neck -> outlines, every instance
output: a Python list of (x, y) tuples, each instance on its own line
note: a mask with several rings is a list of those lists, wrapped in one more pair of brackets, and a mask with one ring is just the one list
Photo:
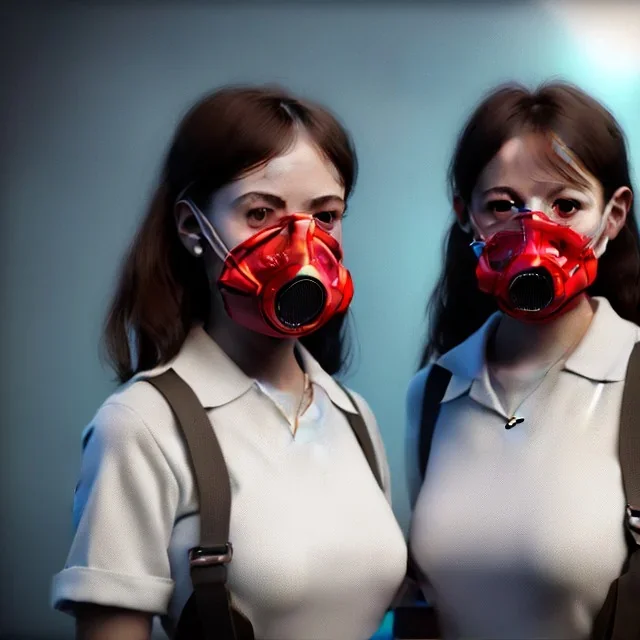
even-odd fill
[(263, 335), (245, 328), (230, 319), (224, 310), (217, 310), (204, 328), (210, 336), (247, 376), (267, 383), (280, 390), (298, 394), (304, 385), (303, 371), (295, 356), (295, 339), (281, 339)]
[(505, 367), (522, 365), (549, 366), (566, 356), (575, 348), (588, 329), (594, 314), (594, 308), (587, 295), (583, 294), (577, 298), (570, 308), (548, 322), (537, 324), (526, 323), (505, 315), (501, 319), (491, 342), (487, 358), (492, 364)]

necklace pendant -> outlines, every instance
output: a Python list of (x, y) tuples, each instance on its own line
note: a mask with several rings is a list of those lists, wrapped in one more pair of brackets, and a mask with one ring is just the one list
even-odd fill
[(520, 424), (524, 422), (524, 418), (520, 418), (513, 416), (508, 421), (505, 425), (505, 429), (509, 430), (518, 424)]

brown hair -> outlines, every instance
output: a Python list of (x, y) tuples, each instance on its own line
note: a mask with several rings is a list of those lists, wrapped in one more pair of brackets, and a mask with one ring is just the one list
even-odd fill
[[(298, 99), (277, 86), (261, 87), (227, 87), (205, 96), (186, 115), (178, 126), (164, 163), (159, 182), (147, 212), (125, 258), (105, 325), (104, 342), (107, 356), (122, 383), (137, 373), (167, 362), (177, 354), (194, 323), (206, 321), (209, 311), (210, 289), (202, 262), (191, 256), (180, 241), (174, 216), (174, 205), (179, 194), (188, 186), (191, 199), (202, 208), (206, 206), (215, 192), (250, 169), (258, 167), (286, 151), (294, 143), (297, 127), (302, 126), (336, 169), (342, 180), (346, 199), (353, 189), (357, 171), (356, 155), (349, 135), (332, 114), (321, 106)], [(328, 373), (335, 374), (344, 364), (344, 316), (339, 316), (302, 341)]]
[[(607, 202), (621, 185), (632, 188), (624, 134), (612, 114), (595, 100), (573, 85), (558, 82), (546, 84), (533, 92), (518, 84), (505, 85), (491, 92), (478, 106), (460, 134), (449, 169), (449, 186), (452, 197), (457, 196), (468, 205), (472, 192), (483, 169), (509, 139), (528, 132), (540, 133), (561, 141), (580, 164), (600, 182)], [(444, 250), (444, 267), (428, 305), (430, 328), (420, 366), (424, 366), (431, 358), (452, 349), (476, 331), (497, 308), (494, 299), (478, 289), (475, 273), (477, 261), (469, 246), (472, 236), (454, 221), (446, 235)], [(626, 224), (599, 261), (598, 276), (588, 293), (606, 297), (618, 314), (640, 325), (640, 241), (633, 207), (627, 216)], [(564, 165), (564, 172), (567, 178), (574, 181), (579, 178)], [(550, 154), (546, 157), (557, 169), (561, 169)]]

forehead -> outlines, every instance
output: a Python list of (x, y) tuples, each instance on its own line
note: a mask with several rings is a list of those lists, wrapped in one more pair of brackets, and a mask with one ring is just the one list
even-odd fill
[(300, 134), (287, 152), (274, 158), (262, 166), (248, 173), (224, 189), (235, 197), (253, 191), (264, 191), (281, 197), (289, 203), (324, 196), (344, 197), (344, 189), (337, 171), (331, 163), (305, 134)]
[(513, 188), (528, 189), (549, 186), (564, 186), (595, 192), (599, 192), (599, 184), (595, 177), (588, 173), (563, 145), (560, 141), (552, 141), (541, 135), (530, 134), (509, 139), (486, 166), (479, 177), (477, 188), (484, 190), (498, 186), (508, 186)]

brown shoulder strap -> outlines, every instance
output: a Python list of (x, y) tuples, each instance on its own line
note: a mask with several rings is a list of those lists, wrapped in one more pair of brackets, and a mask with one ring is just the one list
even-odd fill
[[(146, 381), (161, 393), (172, 409), (186, 445), (198, 493), (200, 513), (200, 545), (189, 551), (191, 575), (203, 639), (214, 640), (253, 640), (253, 631), (248, 620), (232, 610), (226, 583), (227, 573), (226, 564), (231, 561), (232, 547), (229, 541), (229, 526), (231, 510), (231, 496), (229, 475), (219, 443), (206, 412), (189, 386), (172, 368)], [(383, 489), (380, 472), (373, 445), (365, 422), (352, 395), (346, 388), (342, 387), (358, 413), (344, 412), (379, 485)], [(200, 627), (193, 622), (194, 608), (189, 601), (182, 614), (189, 613), (189, 621), (181, 617), (177, 637), (196, 640), (194, 633), (191, 629)]]
[(640, 343), (636, 343), (630, 357), (625, 382), (621, 411), (619, 442), (619, 454), (626, 499), (629, 509), (637, 511), (640, 516)]
[(634, 531), (630, 525), (630, 517), (640, 517), (640, 343), (636, 343), (629, 360), (623, 393), (620, 418), (619, 437), (619, 457), (627, 506), (624, 519), (630, 553), (621, 576), (612, 583), (605, 602), (594, 623), (591, 636), (592, 640), (637, 640), (640, 636), (640, 556), (640, 531)]
[[(181, 619), (178, 628), (178, 636), (193, 637), (192, 632), (181, 634), (180, 629), (199, 627), (202, 633), (202, 640), (236, 640), (253, 638), (253, 631), (236, 629), (228, 592), (226, 588), (227, 570), (226, 565), (232, 559), (232, 547), (229, 541), (229, 527), (231, 511), (231, 498), (230, 481), (225, 461), (217, 438), (205, 410), (190, 387), (172, 368), (147, 381), (161, 393), (172, 409), (186, 445), (197, 489), (200, 515), (200, 545), (189, 550), (190, 570), (199, 621)], [(194, 606), (184, 607), (190, 618), (195, 615)]]
[(231, 497), (230, 482), (224, 458), (219, 443), (206, 412), (190, 387), (172, 368), (164, 373), (148, 380), (166, 399), (174, 413), (185, 440), (197, 485), (201, 520), (200, 531), (200, 542), (203, 547), (227, 547), (229, 536), (229, 518), (231, 510)]
[[(417, 454), (421, 481), (424, 482), (435, 428), (440, 412), (441, 403), (452, 376), (450, 371), (434, 363), (428, 373), (423, 390)], [(420, 570), (411, 552), (409, 550), (407, 568), (407, 575), (416, 585), (419, 581)], [(420, 599), (422, 599), (422, 593), (418, 592)]]
[(424, 482), (434, 432), (437, 420), (439, 416), (441, 403), (452, 376), (450, 371), (434, 363), (428, 374), (423, 393), (419, 439), (419, 467), (421, 478)]
[(366, 424), (360, 412), (357, 404), (352, 394), (342, 385), (338, 383), (341, 388), (346, 394), (356, 410), (356, 414), (349, 412), (343, 411), (359, 443), (365, 457), (380, 488), (384, 491), (380, 468), (375, 454), (375, 450)]

